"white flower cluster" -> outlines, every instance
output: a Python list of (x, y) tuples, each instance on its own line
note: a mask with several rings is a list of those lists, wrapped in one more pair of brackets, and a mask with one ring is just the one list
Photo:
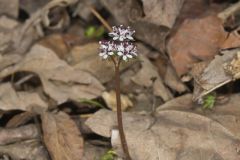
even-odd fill
[(109, 36), (113, 37), (113, 40), (109, 41), (104, 40), (99, 42), (100, 44), (100, 50), (99, 57), (100, 55), (103, 59), (107, 59), (110, 56), (116, 55), (120, 57), (125, 61), (126, 61), (130, 58), (132, 58), (135, 56), (137, 56), (137, 49), (135, 45), (131, 42), (129, 42), (134, 40), (132, 36), (135, 32), (134, 30), (133, 30), (129, 27), (125, 27), (121, 25), (119, 27), (113, 26), (113, 32), (109, 33)]
[(121, 25), (117, 27), (115, 26), (112, 27), (113, 31), (114, 32), (109, 33), (109, 36), (113, 37), (113, 40), (117, 40), (121, 41), (128, 40), (132, 40), (133, 42), (134, 38), (132, 36), (135, 32), (135, 30), (132, 30), (129, 26), (127, 27), (123, 27), (125, 26)]

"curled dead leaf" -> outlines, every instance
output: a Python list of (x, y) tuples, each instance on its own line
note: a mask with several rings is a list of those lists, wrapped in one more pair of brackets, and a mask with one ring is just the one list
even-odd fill
[[(235, 64), (231, 64), (235, 57), (237, 57), (238, 49), (233, 49), (235, 50), (231, 50), (221, 51), (222, 55), (216, 55), (214, 59), (212, 61), (205, 63), (207, 62), (201, 62), (201, 64), (195, 65), (194, 66), (192, 70), (192, 74), (194, 79), (194, 89), (193, 100), (197, 100), (204, 96), (205, 95), (226, 84), (234, 80), (236, 75), (238, 74), (240, 70), (238, 66), (238, 61), (234, 61), (237, 63)], [(237, 66), (232, 66), (235, 65)], [(227, 67), (228, 69), (225, 68)]]

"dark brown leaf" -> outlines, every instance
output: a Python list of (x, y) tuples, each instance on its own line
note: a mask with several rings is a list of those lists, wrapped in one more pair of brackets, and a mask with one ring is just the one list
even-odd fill
[(204, 18), (196, 19), (186, 19), (183, 23), (179, 28), (174, 36), (170, 38), (170, 39), (167, 45), (167, 49), (170, 56), (171, 61), (177, 72), (179, 76), (187, 73), (194, 63), (198, 62), (201, 60), (208, 60), (213, 58), (218, 52), (222, 44), (225, 40), (228, 34), (224, 30), (221, 19), (214, 16), (209, 16)]

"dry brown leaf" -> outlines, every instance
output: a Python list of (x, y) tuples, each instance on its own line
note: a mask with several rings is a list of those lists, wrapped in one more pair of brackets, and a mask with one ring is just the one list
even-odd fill
[[(11, 51), (11, 53), (16, 52), (14, 53), (22, 54), (26, 52), (34, 41), (38, 39), (44, 35), (43, 27), (44, 28), (51, 28), (50, 24), (51, 20), (50, 21), (49, 14), (50, 10), (56, 7), (62, 8), (77, 2), (77, 0), (53, 0), (48, 3), (42, 8), (39, 9), (31, 15), (29, 19), (24, 22), (26, 23), (17, 26), (17, 27), (7, 32), (1, 33), (0, 31), (0, 37), (3, 42), (0, 41), (0, 51), (2, 51), (8, 53)], [(56, 23), (62, 26), (66, 25), (64, 20), (61, 24), (62, 20), (60, 23)], [(3, 38), (1, 38), (3, 33), (4, 34)], [(57, 25), (53, 27), (60, 27)], [(68, 22), (68, 19), (66, 19), (66, 22)]]
[(145, 15), (143, 20), (149, 22), (158, 26), (165, 26), (171, 28), (175, 22), (176, 18), (180, 12), (180, 11), (185, 0), (160, 0), (162, 1), (156, 0), (142, 0), (144, 13)]
[(35, 139), (39, 137), (39, 135), (37, 127), (34, 125), (25, 125), (27, 126), (23, 126), (16, 128), (0, 128), (0, 145), (4, 145), (14, 143), (21, 141), (32, 139)]
[(6, 127), (7, 128), (15, 128), (27, 123), (29, 121), (32, 119), (33, 119), (34, 116), (36, 116), (36, 114), (31, 112), (23, 112), (21, 113), (20, 113), (14, 116), (7, 122)]
[(9, 44), (10, 40), (11, 42), (12, 34), (12, 30), (20, 24), (14, 19), (9, 18), (3, 15), (3, 16), (0, 17), (0, 53), (8, 48)]
[(0, 146), (0, 152), (6, 154), (4, 155), (8, 155), (12, 158), (10, 159), (17, 160), (23, 159), (26, 160), (49, 160), (47, 151), (45, 150), (44, 146), (42, 146), (41, 142), (38, 140), (32, 139), (34, 140), (30, 140), (17, 143), (7, 145), (3, 146)]
[[(161, 77), (159, 75), (155, 66), (145, 57), (141, 55), (139, 57), (142, 62), (142, 67), (140, 71), (134, 76), (131, 78), (133, 82), (141, 86), (149, 87), (153, 87), (153, 89), (154, 95), (159, 96), (165, 101), (169, 100), (173, 97), (171, 93), (165, 86), (162, 81)], [(153, 82), (152, 78), (153, 79), (155, 79), (155, 78), (157, 79)]]
[(39, 76), (43, 86), (45, 93), (53, 99), (59, 104), (66, 102), (68, 100), (90, 99), (101, 95), (104, 89), (101, 83), (94, 77), (90, 74), (84, 71), (78, 69), (74, 69), (70, 66), (64, 61), (59, 59), (55, 53), (51, 50), (43, 46), (36, 44), (31, 49), (24, 58), (24, 59), (17, 64), (6, 68), (0, 73), (0, 77), (2, 78), (15, 72), (20, 71), (26, 71), (35, 73)]
[(70, 51), (69, 46), (68, 47), (64, 40), (63, 36), (60, 34), (53, 34), (51, 35), (46, 37), (42, 39), (39, 43), (40, 44), (52, 50), (57, 54), (59, 58), (65, 60), (70, 63), (72, 60), (71, 56), (69, 52)]
[(183, 83), (177, 75), (176, 72), (171, 64), (168, 59), (164, 58), (160, 56), (153, 62), (157, 68), (158, 70), (158, 72), (163, 79), (165, 84), (169, 86), (172, 89), (180, 93), (184, 92), (185, 91), (189, 89), (183, 84)]
[(214, 16), (207, 16), (207, 17), (196, 19), (186, 19), (178, 29), (176, 33), (171, 37), (167, 45), (167, 49), (171, 60), (173, 65), (177, 71), (178, 75), (182, 75), (188, 72), (194, 63), (198, 62), (201, 60), (208, 60), (213, 58), (218, 52), (222, 43), (226, 40), (227, 34), (224, 29), (222, 25), (222, 20)]
[(93, 145), (89, 143), (85, 143), (84, 146), (84, 154), (82, 159), (80, 160), (93, 160), (97, 159), (96, 160), (98, 159), (105, 154), (108, 150), (108, 149), (101, 146), (99, 146)]
[(21, 0), (20, 3), (20, 8), (26, 12), (31, 15), (33, 13), (40, 8), (41, 8), (49, 2), (51, 0), (42, 0), (38, 1), (34, 0)]
[[(191, 159), (198, 160), (208, 159), (210, 160), (221, 159), (238, 160), (240, 157), (236, 149), (239, 149), (240, 145), (240, 139), (236, 136), (236, 132), (232, 132), (229, 127), (213, 119), (195, 113), (173, 110), (165, 110), (157, 113), (156, 118), (128, 113), (124, 113), (123, 120), (125, 132), (131, 156), (138, 160), (166, 159), (171, 160), (175, 160), (177, 156), (181, 160)], [(86, 123), (94, 132), (103, 136), (110, 137), (110, 134), (116, 124), (116, 122), (115, 113), (107, 110), (101, 110), (88, 119)], [(121, 147), (119, 137), (115, 137), (112, 135), (111, 139), (113, 147), (120, 153)], [(115, 121), (112, 121), (113, 118)]]
[(218, 103), (218, 100), (216, 100), (214, 108), (209, 112), (205, 110), (201, 110), (203, 109), (198, 105), (192, 101), (192, 94), (188, 94), (181, 96), (170, 101), (169, 101), (162, 105), (158, 107), (157, 112), (161, 112), (163, 110), (175, 110), (182, 111), (191, 112), (209, 117), (218, 122), (224, 126), (228, 129), (238, 138), (240, 138), (240, 123), (239, 118), (240, 120), (240, 114), (239, 101), (240, 95), (236, 94), (231, 95), (230, 99), (227, 104), (226, 102), (224, 105), (220, 103)]
[[(102, 96), (108, 107), (112, 109), (114, 111), (116, 111), (116, 95), (115, 91), (111, 90), (113, 91), (105, 92), (103, 93)], [(132, 102), (128, 97), (129, 96), (123, 95), (121, 95), (121, 106), (123, 111), (127, 110), (129, 107), (133, 107), (133, 103)]]
[(19, 10), (19, 0), (12, 0), (8, 1), (4, 0), (0, 0), (0, 15), (6, 14), (6, 15), (16, 18), (18, 18)]
[[(23, 54), (27, 50), (34, 40), (38, 39), (39, 37), (34, 27), (29, 27), (27, 31), (25, 31), (21, 38), (18, 42), (16, 41), (20, 38), (20, 34), (22, 29), (24, 25), (21, 24), (14, 19), (9, 18), (5, 16), (1, 16), (0, 19), (0, 52), (1, 54), (5, 53), (9, 53), (11, 50), (13, 54), (13, 51), (16, 51), (17, 54)], [(17, 48), (17, 52), (16, 50)]]
[(66, 114), (62, 112), (60, 112), (56, 114), (45, 112), (44, 111), (41, 115), (43, 132), (44, 142), (49, 152), (52, 159), (53, 160), (80, 160), (83, 154), (83, 139), (81, 136), (81, 134), (73, 120), (71, 120), (69, 116)]
[(236, 30), (231, 32), (225, 42), (222, 44), (221, 49), (235, 48), (240, 47), (240, 28), (239, 28)]
[[(232, 75), (226, 72), (225, 65), (231, 62), (237, 54), (238, 49), (234, 49), (236, 50), (225, 51), (221, 51), (223, 55), (216, 55), (214, 59), (211, 62), (200, 67), (200, 70), (195, 73), (192, 73), (194, 78), (195, 83), (194, 90), (194, 95), (192, 99), (197, 100), (212, 91), (222, 86), (227, 83), (232, 82), (230, 81), (234, 80), (234, 75)], [(198, 65), (194, 65), (193, 70), (197, 70), (199, 66)]]
[(8, 110), (21, 110), (25, 111), (27, 110), (31, 110), (31, 107), (35, 105), (40, 106), (46, 109), (48, 105), (43, 101), (37, 93), (32, 93), (26, 92), (20, 91), (22, 92), (16, 92), (12, 87), (10, 83), (2, 83), (0, 86), (0, 98), (1, 96), (0, 103), (0, 109), (3, 110), (7, 111)]

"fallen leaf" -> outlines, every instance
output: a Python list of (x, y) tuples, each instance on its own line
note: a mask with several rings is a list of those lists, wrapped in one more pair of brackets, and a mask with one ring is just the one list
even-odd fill
[(17, 143), (7, 145), (3, 146), (0, 146), (0, 152), (3, 153), (5, 154), (3, 155), (9, 155), (10, 158), (16, 160), (16, 159), (20, 160), (18, 159), (32, 160), (30, 159), (39, 160), (49, 160), (47, 151), (45, 150), (44, 146), (42, 146), (41, 142), (38, 140), (32, 139), (34, 140), (30, 140)]
[(0, 0), (0, 15), (4, 15), (4, 14), (12, 17), (17, 18), (19, 13), (19, 0), (12, 0), (8, 1), (4, 0)]
[(227, 37), (227, 34), (224, 29), (222, 25), (222, 20), (214, 16), (208, 16), (203, 18), (193, 19), (186, 19), (178, 29), (174, 35), (170, 38), (167, 45), (167, 49), (172, 63), (178, 74), (178, 75), (182, 75), (187, 73), (191, 68), (193, 64), (202, 60), (208, 60), (213, 58), (219, 51), (220, 47)]
[(69, 116), (63, 112), (60, 112), (56, 114), (45, 112), (44, 111), (41, 115), (44, 142), (48, 150), (50, 155), (53, 160), (78, 160), (82, 158), (83, 152), (83, 139), (76, 125), (73, 120), (71, 120)]
[(70, 53), (69, 54), (70, 49), (68, 45), (65, 43), (64, 38), (61, 34), (52, 34), (52, 35), (44, 37), (39, 43), (40, 44), (54, 51), (60, 59), (65, 60), (69, 63), (71, 63), (72, 59)]
[(20, 8), (30, 15), (40, 8), (44, 7), (50, 0), (43, 0), (39, 1), (31, 0), (20, 0)]
[(86, 142), (84, 145), (84, 152), (83, 156), (81, 160), (93, 160), (98, 159), (103, 155), (104, 155), (105, 152), (107, 152), (107, 149), (102, 147), (103, 146), (96, 146)]
[(0, 77), (2, 78), (15, 72), (22, 71), (26, 71), (36, 73), (39, 77), (42, 83), (43, 87), (45, 93), (53, 99), (59, 104), (66, 102), (68, 100), (91, 99), (101, 95), (104, 89), (104, 88), (100, 82), (90, 74), (84, 71), (77, 69), (75, 69), (70, 66), (64, 61), (59, 59), (55, 53), (51, 50), (36, 43), (26, 55), (22, 61), (15, 65), (6, 68), (0, 72)]
[[(43, 7), (37, 10), (31, 15), (29, 19), (24, 22), (26, 23), (20, 24), (15, 28), (3, 34), (6, 36), (3, 36), (0, 34), (3, 38), (0, 37), (3, 42), (0, 41), (0, 51), (7, 53), (11, 52), (12, 53), (24, 54), (30, 47), (34, 41), (38, 40), (40, 37), (44, 36), (44, 29), (53, 27), (50, 23), (52, 21), (48, 18), (50, 10), (56, 7), (65, 7), (69, 5), (73, 4), (77, 2), (77, 0), (53, 0), (48, 3)], [(64, 25), (66, 21), (63, 21), (64, 23), (60, 23), (60, 26)], [(59, 25), (55, 26), (54, 27), (58, 27), (58, 26)], [(66, 20), (67, 23), (69, 21), (67, 20)]]
[[(159, 75), (155, 66), (145, 57), (141, 55), (139, 57), (142, 62), (142, 67), (141, 69), (136, 75), (131, 78), (133, 82), (141, 86), (149, 87), (153, 87), (153, 89), (154, 95), (159, 96), (165, 101), (166, 101), (172, 98), (173, 97), (171, 93), (165, 86), (162, 81), (161, 77)], [(153, 79), (157, 79), (155, 81), (151, 80)]]
[(6, 127), (7, 128), (15, 128), (27, 123), (28, 122), (32, 119), (33, 119), (34, 116), (36, 116), (36, 114), (31, 112), (23, 112), (21, 113), (20, 113), (14, 116), (7, 122)]
[[(114, 111), (116, 111), (116, 105), (117, 107), (116, 100), (116, 95), (115, 91), (111, 90), (113, 91), (105, 92), (103, 92), (102, 96), (108, 107), (112, 109)], [(133, 103), (132, 102), (128, 97), (129, 96), (123, 95), (121, 93), (121, 107), (123, 111), (127, 110), (129, 107), (133, 107)]]
[(40, 97), (37, 93), (33, 93), (21, 91), (18, 92), (13, 89), (10, 83), (2, 83), (0, 86), (0, 109), (5, 111), (12, 110), (24, 110), (22, 111), (31, 110), (31, 109), (32, 106), (37, 105), (42, 107), (46, 109), (48, 106)]
[(230, 33), (228, 37), (223, 44), (222, 43), (221, 49), (236, 48), (240, 46), (240, 28), (239, 28), (235, 30)]
[(160, 56), (161, 57), (156, 58), (153, 62), (156, 67), (157, 67), (159, 75), (161, 76), (165, 84), (171, 88), (172, 89), (180, 93), (187, 91), (188, 89), (180, 79), (177, 75), (175, 70), (174, 69), (172, 65), (169, 61), (169, 60)]
[(179, 14), (183, 4), (184, 4), (185, 0), (164, 0), (160, 1), (156, 0), (142, 0), (144, 13), (145, 15), (143, 19), (145, 21), (149, 22), (158, 26), (165, 26), (171, 28), (174, 24), (176, 19)]
[(31, 139), (35, 139), (39, 137), (39, 135), (37, 127), (34, 125), (25, 125), (27, 126), (23, 126), (16, 128), (0, 128), (0, 145), (5, 145), (18, 142), (21, 141), (23, 141)]
[[(157, 113), (155, 118), (148, 116), (141, 116), (136, 114), (126, 113), (123, 114), (123, 121), (126, 138), (131, 156), (138, 160), (161, 159), (175, 160), (177, 156), (182, 159), (211, 159), (215, 156), (215, 159), (226, 159), (237, 160), (240, 158), (236, 148), (240, 148), (240, 142), (238, 137), (225, 126), (218, 122), (210, 118), (195, 113), (173, 110), (165, 110)], [(86, 121), (86, 124), (96, 133), (106, 137), (110, 137), (116, 122), (115, 113), (107, 110), (100, 110)], [(113, 134), (111, 141), (114, 149), (116, 150), (118, 154), (121, 153), (121, 147), (120, 140), (117, 135), (114, 139)]]
[[(234, 49), (236, 50), (222, 51), (222, 55), (216, 55), (214, 59), (210, 62), (208, 64), (204, 64), (200, 69), (200, 70), (193, 74), (194, 80), (196, 82), (194, 88), (194, 95), (192, 99), (197, 100), (205, 95), (222, 86), (234, 80), (234, 75), (232, 75), (226, 72), (225, 66), (226, 64), (231, 62), (237, 54), (238, 49)], [(195, 65), (193, 69), (195, 69), (195, 70), (200, 66)]]
[(240, 123), (239, 119), (240, 113), (239, 105), (239, 101), (240, 95), (236, 94), (231, 95), (230, 100), (226, 103), (224, 105), (220, 103), (219, 104), (217, 99), (215, 105), (212, 109), (212, 111), (208, 112), (204, 110), (202, 110), (201, 106), (197, 104), (192, 101), (192, 94), (187, 94), (182, 96), (181, 96), (165, 103), (157, 108), (157, 112), (160, 112), (164, 110), (177, 110), (179, 111), (190, 112), (202, 115), (210, 118), (218, 122), (228, 129), (229, 130), (238, 138), (240, 138), (240, 127), (239, 123)]

